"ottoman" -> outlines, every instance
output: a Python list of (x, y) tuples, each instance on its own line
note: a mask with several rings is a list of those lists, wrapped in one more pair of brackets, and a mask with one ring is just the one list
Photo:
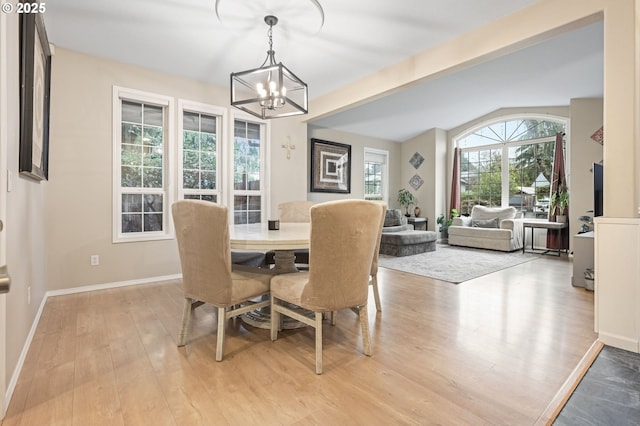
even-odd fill
[(380, 253), (397, 257), (417, 254), (436, 250), (437, 233), (432, 231), (426, 231), (406, 230), (404, 231), (384, 233), (381, 234)]

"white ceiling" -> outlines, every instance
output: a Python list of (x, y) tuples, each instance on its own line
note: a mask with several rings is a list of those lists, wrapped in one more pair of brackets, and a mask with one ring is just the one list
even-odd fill
[[(259, 67), (267, 56), (267, 27), (262, 20), (265, 15), (274, 14), (281, 20), (272, 32), (276, 57), (308, 84), (312, 109), (313, 99), (372, 73), (530, 5), (537, 0), (403, 0), (394, 2), (379, 0), (318, 0), (324, 12), (324, 25), (315, 6), (316, 0), (217, 0), (222, 23), (216, 14), (216, 0), (57, 0), (46, 4), (45, 22), (49, 39), (56, 46), (136, 65), (225, 87), (229, 84), (229, 73)], [(403, 141), (433, 127), (449, 129), (501, 107), (568, 105), (570, 98), (603, 96), (603, 48), (602, 25), (598, 23), (560, 36), (527, 49), (394, 94), (351, 110), (317, 120), (314, 124), (391, 140)]]

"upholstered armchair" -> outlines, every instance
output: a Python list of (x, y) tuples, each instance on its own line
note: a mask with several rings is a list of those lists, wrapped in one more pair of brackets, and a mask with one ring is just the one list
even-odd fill
[(182, 281), (184, 292), (184, 308), (178, 346), (185, 346), (191, 315), (191, 311), (204, 303), (217, 307), (217, 338), (216, 361), (221, 361), (223, 356), (226, 319), (270, 304), (268, 299), (255, 303), (242, 306), (247, 300), (268, 294), (272, 275), (269, 269), (250, 268), (239, 265), (232, 265), (229, 237), (228, 212), (227, 208), (207, 201), (193, 200), (181, 200), (171, 205), (182, 271)]
[(522, 249), (524, 236), (522, 213), (516, 211), (515, 207), (489, 207), (475, 205), (469, 217), (455, 217), (452, 224), (448, 229), (448, 244), (453, 245), (507, 251)]
[[(323, 370), (322, 355), (322, 323), (323, 313), (354, 307), (358, 307), (365, 355), (372, 355), (368, 324), (367, 304), (369, 279), (381, 224), (383, 220), (383, 207), (378, 203), (361, 200), (341, 200), (317, 204), (311, 208), (311, 231), (309, 271), (273, 276), (271, 284), (271, 339), (275, 341), (277, 337), (281, 314), (288, 316), (315, 328), (316, 356), (316, 373), (321, 374)], [(313, 312), (313, 318), (306, 317), (286, 304), (292, 304)]]

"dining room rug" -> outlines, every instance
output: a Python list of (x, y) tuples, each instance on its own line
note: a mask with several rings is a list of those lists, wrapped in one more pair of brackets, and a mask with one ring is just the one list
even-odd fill
[(379, 255), (379, 265), (383, 267), (428, 277), (457, 284), (475, 278), (539, 258), (539, 254), (529, 253), (522, 253), (522, 251), (506, 252), (453, 246), (438, 243), (436, 251), (401, 257), (396, 257), (385, 255)]

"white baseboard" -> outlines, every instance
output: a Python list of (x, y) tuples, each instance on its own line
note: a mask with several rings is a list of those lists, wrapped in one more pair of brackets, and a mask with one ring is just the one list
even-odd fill
[(10, 402), (23, 366), (42, 314), (45, 304), (49, 297), (79, 293), (128, 286), (137, 285), (170, 280), (179, 279), (183, 276), (180, 274), (169, 275), (109, 283), (65, 289), (49, 291), (45, 293), (36, 315), (33, 323), (28, 335), (6, 391), (5, 398), (5, 407), (9, 406)]
[(49, 297), (72, 294), (107, 289), (128, 286), (144, 284), (170, 280), (179, 279), (183, 276), (180, 274), (175, 274), (173, 275), (162, 276), (156, 277), (139, 279), (102, 284), (65, 289), (49, 291), (45, 294)]
[(617, 335), (612, 334), (600, 331), (598, 337), (601, 342), (607, 345), (615, 347), (621, 349), (637, 353), (640, 353), (640, 342), (637, 340), (623, 336)]
[(9, 382), (5, 396), (5, 409), (9, 406), (16, 385), (24, 363), (33, 338), (36, 330), (48, 296), (45, 294), (39, 307), (35, 317), (31, 328), (29, 332), (16, 366)]

